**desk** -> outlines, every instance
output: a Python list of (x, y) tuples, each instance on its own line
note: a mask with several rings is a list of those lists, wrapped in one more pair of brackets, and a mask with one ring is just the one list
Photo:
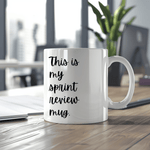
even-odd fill
[[(95, 149), (102, 150), (122, 150), (126, 149), (135, 150), (145, 150), (150, 149), (149, 140), (150, 142), (150, 105), (146, 105), (126, 110), (109, 110), (109, 120), (101, 123), (86, 125), (66, 125), (44, 122), (43, 115), (31, 116), (27, 120), (9, 121), (0, 123), (0, 149), (3, 150), (20, 150), (24, 149), (39, 150), (48, 150), (52, 149), (57, 150), (82, 150), (86, 149), (91, 150)], [(11, 90), (4, 92), (0, 92), (0, 95), (21, 95), (25, 93), (31, 95), (43, 96), (43, 86), (36, 86), (38, 87), (33, 87)], [(113, 100), (118, 101), (124, 98), (127, 92), (128, 87), (127, 86), (123, 87), (109, 87), (109, 95)], [(144, 98), (150, 97), (150, 87), (140, 87), (136, 86), (134, 95), (132, 101)]]
[(0, 60), (0, 69), (13, 68), (42, 68), (43, 66), (43, 62), (24, 62), (10, 61)]
[[(13, 60), (8, 60), (10, 61), (6, 60), (0, 60), (0, 72), (2, 69), (11, 68), (43, 68), (43, 64), (45, 63), (42, 62), (20, 62)], [(5, 74), (4, 70), (2, 75), (1, 73), (1, 75), (0, 84), (1, 82), (0, 86), (0, 90), (4, 90), (6, 89), (5, 84), (6, 86), (5, 81)]]

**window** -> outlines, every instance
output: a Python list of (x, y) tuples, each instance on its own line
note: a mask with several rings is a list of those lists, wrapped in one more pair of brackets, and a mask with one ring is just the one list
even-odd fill
[(44, 0), (8, 0), (7, 3), (7, 45), (8, 57), (16, 59), (20, 61), (33, 61), (35, 49), (36, 44), (44, 44), (45, 42), (45, 9), (46, 1)]
[(81, 0), (56, 0), (54, 1), (55, 3), (55, 40), (57, 44), (65, 44), (69, 47), (80, 47), (81, 35)]
[[(13, 59), (24, 62), (30, 62), (34, 61), (35, 53), (36, 46), (46, 44), (46, 31), (45, 33), (46, 25), (46, 19), (45, 15), (46, 11), (46, 0), (7, 0), (7, 6), (6, 11), (7, 11), (6, 15), (7, 35), (7, 59)], [(17, 83), (12, 83), (14, 80), (13, 75), (18, 75), (30, 73), (31, 69), (27, 69), (23, 68), (25, 69), (7, 69), (6, 75), (7, 87), (8, 89), (12, 87), (13, 85), (17, 85)]]

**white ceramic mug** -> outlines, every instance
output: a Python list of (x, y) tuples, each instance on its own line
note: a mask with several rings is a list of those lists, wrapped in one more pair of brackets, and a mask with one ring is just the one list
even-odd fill
[[(124, 58), (119, 56), (108, 57), (108, 49), (76, 48), (60, 48), (56, 49), (45, 49), (44, 52), (44, 118), (46, 121), (58, 123), (71, 124), (80, 124), (95, 123), (104, 121), (108, 119), (108, 107), (110, 108), (117, 109), (125, 107), (129, 103), (132, 98), (134, 91), (135, 82), (134, 75), (132, 68), (128, 61)], [(125, 65), (127, 69), (129, 76), (129, 89), (126, 98), (120, 102), (112, 102), (108, 95), (108, 67), (114, 62), (119, 62)]]

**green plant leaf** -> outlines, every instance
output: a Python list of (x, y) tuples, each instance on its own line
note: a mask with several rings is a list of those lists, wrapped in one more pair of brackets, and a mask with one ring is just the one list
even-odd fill
[(110, 21), (110, 30), (113, 25), (113, 22), (114, 16), (111, 16)]
[(114, 41), (110, 41), (110, 51), (111, 51), (110, 55), (112, 56), (116, 54), (116, 49)]
[(104, 42), (104, 40), (100, 35), (98, 32), (94, 32), (96, 36), (99, 40), (99, 41)]
[(135, 16), (131, 18), (130, 21), (129, 21), (125, 24), (130, 25), (131, 25), (133, 21), (134, 21), (136, 17)]
[(108, 4), (106, 7), (106, 8), (109, 12), (110, 11), (109, 6)]
[(117, 23), (112, 26), (110, 33), (110, 39), (113, 41), (117, 41), (118, 37), (118, 35), (117, 35), (120, 24), (120, 21), (117, 22)]
[(99, 4), (99, 5), (104, 15), (107, 19), (110, 19), (111, 15), (110, 10), (109, 11), (108, 6), (104, 6), (100, 1)]
[(120, 16), (119, 15), (119, 20), (120, 20), (131, 10), (136, 6), (131, 6), (133, 7), (129, 7), (128, 9), (123, 10)]
[(123, 7), (124, 9), (124, 6), (119, 6), (116, 10), (115, 9), (114, 16), (117, 16), (120, 12)]
[(105, 23), (106, 29), (108, 33), (110, 32), (110, 28), (111, 22), (110, 23), (111, 19), (111, 14), (108, 6), (104, 6), (100, 1), (99, 4), (99, 5), (103, 13), (106, 18), (105, 19)]
[(86, 27), (87, 29), (93, 32), (95, 31), (91, 28), (87, 27)]
[(91, 31), (95, 34), (99, 41), (104, 42), (104, 40), (101, 36), (100, 33), (96, 32), (91, 28), (87, 27), (87, 29)]
[(102, 16), (98, 9), (89, 2), (88, 3), (91, 7), (93, 11), (98, 18), (101, 18)]
[(111, 56), (110, 52), (111, 54), (110, 49), (110, 43), (108, 38), (106, 41), (107, 45), (108, 53), (109, 58)]
[(104, 34), (107, 34), (107, 32), (105, 24), (105, 19), (100, 19), (99, 24), (101, 29)]
[(116, 47), (114, 45), (112, 52), (112, 56), (116, 55)]
[(126, 2), (126, 0), (122, 0), (121, 4), (119, 5), (121, 6), (125, 6)]
[(100, 26), (101, 29), (103, 33), (107, 34), (106, 29), (104, 23), (104, 22), (101, 18), (102, 16), (98, 9), (89, 2), (88, 3), (91, 7), (93, 11), (97, 18), (97, 21)]
[(105, 19), (105, 24), (106, 30), (109, 34), (110, 30), (110, 26), (108, 20), (109, 19)]
[(116, 49), (114, 41), (112, 41), (108, 39), (107, 39), (106, 43), (107, 42), (108, 55), (109, 57), (112, 56), (116, 55)]
[(119, 19), (124, 9), (124, 6), (119, 6), (119, 8), (115, 11), (113, 20), (113, 24), (115, 24), (119, 21), (121, 20)]

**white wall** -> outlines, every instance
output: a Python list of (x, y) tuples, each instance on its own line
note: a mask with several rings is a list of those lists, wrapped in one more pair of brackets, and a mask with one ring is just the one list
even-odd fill
[[(129, 21), (133, 16), (136, 16), (136, 18), (132, 24), (135, 25), (147, 28), (149, 29), (149, 33), (148, 48), (148, 58), (150, 62), (150, 0), (126, 0), (126, 8), (133, 6), (135, 6), (135, 8), (134, 8), (127, 14), (126, 15), (123, 20), (123, 22)], [(116, 10), (120, 4), (121, 0), (113, 0), (113, 10)]]

